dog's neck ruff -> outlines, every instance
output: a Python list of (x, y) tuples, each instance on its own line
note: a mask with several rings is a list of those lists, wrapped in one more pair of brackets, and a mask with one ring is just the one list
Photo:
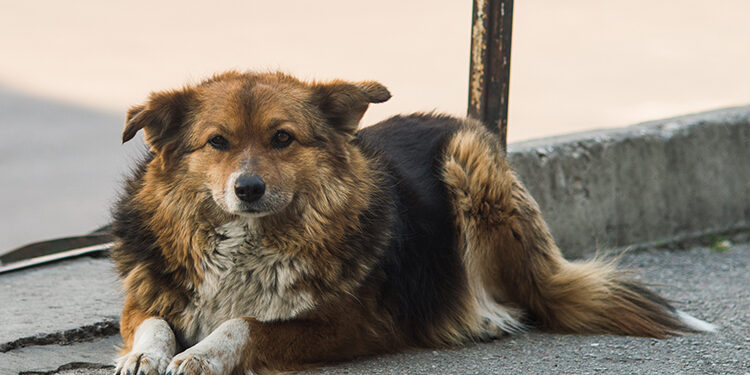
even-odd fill
[(216, 229), (216, 234), (209, 242), (201, 263), (204, 278), (200, 284), (194, 288), (195, 296), (183, 314), (186, 319), (184, 338), (190, 344), (195, 343), (209, 334), (223, 322), (229, 319), (243, 317), (251, 317), (261, 321), (269, 321), (291, 319), (303, 312), (311, 309), (317, 304), (312, 295), (299, 287), (298, 283), (308, 267), (304, 261), (274, 249), (265, 248), (261, 244), (261, 230), (253, 218), (249, 220), (244, 218), (223, 225)]

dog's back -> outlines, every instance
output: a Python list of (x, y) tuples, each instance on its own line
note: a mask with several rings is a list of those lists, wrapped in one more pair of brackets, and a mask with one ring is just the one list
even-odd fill
[(441, 178), (442, 156), (449, 139), (461, 126), (461, 121), (453, 117), (425, 114), (417, 114), (409, 116), (397, 116), (359, 131), (357, 135), (357, 144), (368, 156), (377, 161), (387, 176), (389, 186), (385, 186), (395, 207), (396, 216), (391, 229), (391, 240), (385, 250), (382, 266), (387, 276), (383, 288), (389, 306), (408, 342), (417, 345), (432, 345), (454, 341), (456, 332), (447, 326), (466, 311), (466, 280), (460, 255), (456, 252), (457, 234), (447, 189)]

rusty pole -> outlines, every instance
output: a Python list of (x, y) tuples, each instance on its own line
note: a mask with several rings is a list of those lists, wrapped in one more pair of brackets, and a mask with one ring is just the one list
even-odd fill
[(473, 0), (472, 33), (469, 87), (468, 116), (481, 120), (488, 128), (500, 137), (504, 149), (506, 149), (510, 63), (513, 0)]

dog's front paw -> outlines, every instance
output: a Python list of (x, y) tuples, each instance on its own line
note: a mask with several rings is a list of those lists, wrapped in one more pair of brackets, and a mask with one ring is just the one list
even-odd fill
[(115, 375), (164, 375), (171, 358), (163, 353), (146, 353), (132, 352), (118, 359), (116, 368)]
[(223, 367), (221, 362), (209, 352), (204, 352), (191, 349), (179, 354), (173, 358), (167, 369), (167, 375), (223, 375), (228, 373)]

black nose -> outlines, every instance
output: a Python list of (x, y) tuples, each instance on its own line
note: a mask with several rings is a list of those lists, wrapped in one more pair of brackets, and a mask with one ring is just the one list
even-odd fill
[(246, 174), (238, 177), (234, 186), (236, 196), (243, 201), (249, 203), (256, 201), (265, 193), (265, 183), (260, 177), (254, 174)]

